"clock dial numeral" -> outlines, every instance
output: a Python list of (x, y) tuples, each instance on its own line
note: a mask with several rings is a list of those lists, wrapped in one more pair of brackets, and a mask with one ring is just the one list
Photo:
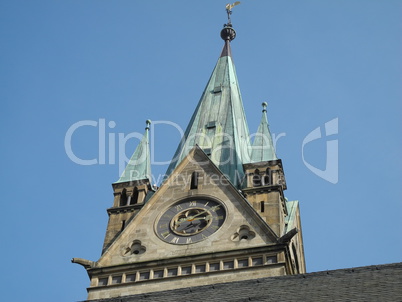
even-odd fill
[(176, 208), (177, 213), (178, 211), (182, 210), (182, 209), (181, 205), (177, 205)]
[(203, 234), (201, 234), (202, 239), (206, 239), (208, 237)]
[(205, 203), (204, 206), (205, 208), (209, 203), (209, 201)]
[(192, 243), (192, 238), (190, 237), (191, 238), (187, 238), (186, 241), (187, 244)]
[(222, 214), (221, 216), (219, 216), (215, 217), (219, 220), (222, 220), (223, 218)]
[(179, 242), (179, 238), (177, 237), (173, 237), (175, 238), (172, 238), (170, 242), (173, 243), (178, 243)]
[(190, 201), (189, 203), (189, 207), (195, 207), (196, 205), (196, 201)]
[(168, 231), (161, 233), (161, 235), (163, 238), (164, 239), (165, 239), (170, 236), (170, 232)]

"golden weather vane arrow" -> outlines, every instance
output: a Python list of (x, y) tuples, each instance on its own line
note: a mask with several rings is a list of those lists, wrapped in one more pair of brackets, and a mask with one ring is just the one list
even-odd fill
[(228, 17), (228, 25), (231, 25), (231, 21), (230, 16), (232, 13), (232, 8), (240, 4), (240, 1), (237, 1), (231, 4), (230, 3), (226, 4), (226, 10)]

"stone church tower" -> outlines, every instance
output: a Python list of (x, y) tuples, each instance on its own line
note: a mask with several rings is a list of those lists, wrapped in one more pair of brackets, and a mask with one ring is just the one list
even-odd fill
[(148, 134), (151, 121), (147, 121), (145, 133), (120, 179), (113, 184), (114, 198), (112, 207), (107, 210), (109, 217), (101, 258), (97, 262), (74, 257), (73, 262), (83, 265), (89, 276), (88, 300), (118, 297), (142, 293), (266, 277), (306, 273), (298, 201), (288, 201), (284, 195), (286, 184), (282, 161), (277, 158), (268, 126), (266, 104), (264, 102), (261, 122), (252, 145), (246, 120), (234, 64), (232, 60), (231, 41), (237, 36), (229, 20), (220, 33), (225, 45), (167, 172), (167, 179), (157, 189), (151, 185), (151, 172), (149, 142)]

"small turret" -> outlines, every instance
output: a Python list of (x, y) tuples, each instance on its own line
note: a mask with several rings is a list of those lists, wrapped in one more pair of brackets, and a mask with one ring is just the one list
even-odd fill
[(149, 132), (151, 121), (147, 119), (146, 124), (145, 132), (141, 141), (134, 152), (125, 169), (118, 181), (112, 184), (114, 192), (114, 199), (113, 206), (107, 210), (109, 218), (103, 249), (103, 253), (109, 247), (114, 240), (125, 228), (132, 219), (136, 215), (146, 202), (154, 193), (154, 189), (151, 183), (152, 179), (150, 159), (149, 136)]
[(263, 108), (261, 121), (254, 139), (253, 146), (252, 144), (251, 162), (258, 162), (276, 160), (277, 158), (272, 138), (269, 127), (267, 116), (267, 103), (263, 101), (262, 106)]

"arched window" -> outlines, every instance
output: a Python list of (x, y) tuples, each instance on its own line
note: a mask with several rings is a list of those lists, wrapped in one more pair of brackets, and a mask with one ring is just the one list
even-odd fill
[(254, 172), (253, 179), (252, 177), (253, 186), (256, 187), (261, 186), (261, 176), (258, 174), (260, 173), (258, 169), (257, 168)]
[(262, 214), (265, 210), (265, 205), (264, 201), (261, 201), (260, 204), (260, 210)]
[(137, 204), (138, 202), (138, 196), (139, 196), (137, 187), (135, 187), (133, 191), (133, 193), (130, 201), (130, 205)]
[(266, 174), (264, 176), (263, 181), (264, 185), (270, 185), (271, 183), (271, 169), (269, 168), (266, 169)]
[(198, 181), (199, 173), (195, 171), (194, 171), (191, 176), (190, 190), (191, 189), (197, 189), (198, 187)]
[(127, 198), (126, 189), (123, 189), (122, 193), (121, 191), (120, 200), (120, 206), (126, 206), (127, 204)]

